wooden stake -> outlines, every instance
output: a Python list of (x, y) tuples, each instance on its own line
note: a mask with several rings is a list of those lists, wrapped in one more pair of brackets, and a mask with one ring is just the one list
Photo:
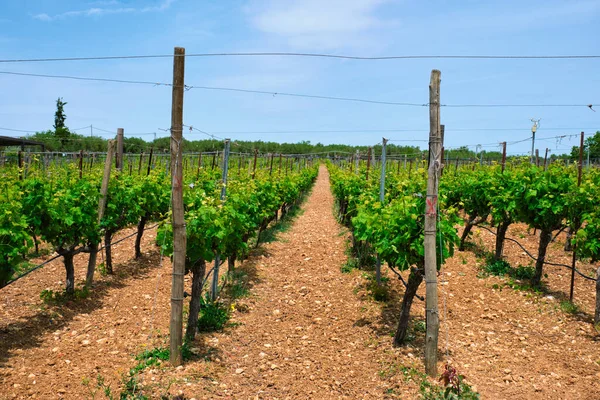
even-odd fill
[(272, 176), (273, 164), (274, 155), (275, 154), (271, 153), (270, 158), (270, 164), (269, 175)]
[[(97, 221), (99, 225), (104, 215), (106, 205), (108, 188), (113, 156), (115, 152), (116, 143), (114, 139), (108, 141), (107, 153), (105, 162), (104, 171), (100, 192), (100, 196), (98, 210), (98, 217)], [(88, 264), (88, 268), (86, 278), (86, 286), (91, 287), (93, 280), (95, 271), (97, 255), (97, 251), (99, 243), (92, 243)]]
[(19, 176), (19, 180), (23, 180), (23, 170), (22, 172), (23, 166), (22, 152), (20, 149), (18, 152), (18, 162)]
[(281, 173), (282, 161), (282, 153), (280, 153), (279, 156), (279, 162), (278, 175), (282, 174)]
[(437, 257), (436, 246), (438, 194), (439, 172), (441, 161), (439, 157), (441, 150), (440, 117), (439, 113), (440, 105), (440, 71), (434, 69), (431, 74), (430, 89), (430, 129), (429, 148), (434, 156), (428, 170), (427, 194), (426, 199), (424, 237), (426, 297), (426, 328), (425, 351), (425, 365), (426, 373), (432, 377), (437, 377), (437, 359), (439, 324), (437, 281)]
[(83, 164), (83, 150), (80, 150), (79, 155), (79, 176), (80, 180), (82, 178)]
[(547, 169), (547, 160), (548, 156), (549, 148), (546, 148), (544, 160), (544, 171), (548, 170)]
[(501, 160), (502, 166), (502, 172), (506, 171), (505, 170), (506, 158), (506, 149), (507, 143), (506, 141), (502, 143), (503, 148), (502, 153), (502, 162)]
[(152, 165), (153, 157), (153, 147), (151, 147), (149, 157), (147, 169), (147, 175), (150, 175)]
[(367, 182), (369, 178), (369, 173), (371, 162), (371, 158), (372, 148), (370, 147), (368, 148), (367, 161), (366, 178)]
[(183, 325), (182, 321), (183, 313), (184, 283), (186, 248), (186, 231), (184, 221), (184, 215), (182, 185), (182, 143), (184, 84), (185, 48), (175, 47), (174, 52), (174, 57), (172, 101), (171, 138), (170, 144), (171, 156), (172, 195), (172, 218), (173, 244), (171, 306), (170, 331), (170, 363), (174, 366), (179, 366), (182, 362), (181, 350), (183, 333)]
[(597, 326), (600, 322), (600, 268), (599, 266), (596, 272), (597, 277), (596, 280), (596, 302), (595, 313), (594, 324)]
[(120, 172), (122, 172), (123, 166), (123, 149), (124, 129), (122, 128), (118, 128), (117, 131), (117, 154), (115, 159), (116, 165), (116, 169)]
[(257, 163), (258, 149), (255, 149), (254, 154), (253, 170), (252, 173), (252, 179), (255, 179), (256, 169)]
[(141, 151), (140, 156), (139, 164), (138, 169), (138, 175), (141, 175), (141, 171), (143, 160), (144, 155), (144, 151)]

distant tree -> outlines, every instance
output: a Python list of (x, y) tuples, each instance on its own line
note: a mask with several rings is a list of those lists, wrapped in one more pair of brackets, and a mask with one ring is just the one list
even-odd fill
[[(597, 131), (594, 136), (588, 137), (584, 142), (584, 160), (586, 159), (588, 150), (589, 150), (590, 158), (592, 159), (596, 159), (600, 158), (600, 131)], [(573, 146), (571, 153), (571, 160), (575, 161), (579, 159), (579, 146)]]
[(70, 135), (69, 129), (65, 126), (66, 116), (64, 111), (64, 107), (67, 103), (65, 102), (59, 97), (56, 102), (56, 106), (57, 108), (55, 114), (54, 122), (55, 136), (61, 139), (61, 143), (64, 145), (67, 139)]
[(62, 98), (58, 98), (56, 102), (57, 108), (56, 112), (55, 113), (55, 117), (54, 128), (56, 129), (65, 128), (65, 124), (66, 116), (64, 112), (64, 107), (67, 103), (62, 100)]

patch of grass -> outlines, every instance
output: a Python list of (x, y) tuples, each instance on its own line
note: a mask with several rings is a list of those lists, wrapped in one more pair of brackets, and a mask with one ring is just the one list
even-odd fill
[(205, 297), (201, 301), (200, 315), (198, 321), (198, 329), (202, 332), (209, 332), (222, 330), (230, 319), (230, 313), (227, 307), (217, 301), (212, 301), (208, 292)]
[(357, 258), (349, 257), (345, 263), (341, 266), (341, 272), (344, 273), (349, 273), (358, 268), (358, 262)]
[(88, 298), (90, 294), (89, 288), (85, 287), (79, 288), (75, 288), (74, 293), (68, 294), (65, 290), (57, 292), (52, 290), (48, 289), (43, 290), (40, 294), (40, 298), (45, 304), (50, 305), (63, 305), (67, 302), (73, 300), (79, 300)]
[(483, 266), (483, 270), (490, 275), (501, 276), (509, 274), (512, 268), (509, 263), (503, 260), (495, 261), (488, 262)]
[(518, 267), (511, 271), (511, 276), (512, 276), (517, 279), (526, 280), (530, 280), (534, 277), (535, 273), (535, 268), (534, 268), (530, 266), (525, 266), (519, 265)]
[(442, 384), (437, 384), (430, 381), (426, 375), (411, 367), (401, 366), (398, 370), (402, 373), (405, 382), (413, 381), (419, 385), (420, 397), (425, 400), (480, 400), (480, 395), (472, 389), (472, 387), (464, 381), (464, 376), (458, 374), (455, 369), (451, 368), (452, 374), (448, 373), (448, 367), (439, 380)]
[(363, 273), (363, 278), (367, 279), (367, 290), (369, 294), (375, 301), (380, 302), (386, 302), (390, 299), (389, 286), (389, 278), (385, 277), (381, 277), (381, 283), (377, 284), (376, 278), (374, 274), (367, 273)]
[(421, 321), (423, 320), (419, 321), (418, 321), (413, 324), (413, 330), (414, 332), (425, 333), (426, 331), (426, 321)]
[(570, 314), (576, 314), (580, 311), (578, 306), (572, 302), (568, 300), (562, 300), (559, 305), (560, 309), (564, 312)]
[(230, 273), (231, 280), (231, 284), (227, 288), (227, 293), (230, 299), (233, 300), (250, 296), (250, 292), (247, 286), (247, 273), (241, 270), (235, 270)]
[(99, 264), (98, 263), (97, 269), (101, 276), (105, 277), (108, 275), (108, 271), (107, 271), (105, 263), (104, 262)]

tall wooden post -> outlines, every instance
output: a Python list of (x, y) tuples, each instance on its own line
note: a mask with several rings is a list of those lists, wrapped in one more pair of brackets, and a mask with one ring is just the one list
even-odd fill
[(438, 196), (439, 170), (442, 162), (439, 158), (441, 151), (440, 120), (440, 78), (441, 74), (439, 70), (432, 70), (429, 90), (430, 106), (430, 128), (429, 147), (434, 157), (429, 165), (425, 213), (424, 246), (425, 258), (424, 256), (426, 291), (426, 328), (425, 351), (425, 368), (428, 375), (433, 377), (437, 376), (437, 358), (439, 322), (437, 282), (437, 259), (436, 244)]
[[(221, 193), (220, 196), (221, 203), (224, 203), (226, 198), (226, 193), (228, 173), (229, 158), (230, 148), (230, 139), (225, 139), (224, 155), (223, 160)], [(211, 297), (213, 301), (216, 301), (218, 294), (218, 284), (220, 264), (220, 254), (216, 254), (215, 259), (211, 288)]]
[[(575, 276), (576, 262), (576, 246), (572, 246), (572, 259), (570, 289), (570, 293), (569, 298), (571, 302), (573, 301), (574, 291)], [(578, 174), (577, 187), (580, 187), (582, 178), (582, 169), (584, 141), (584, 132), (581, 132), (580, 145), (579, 157), (578, 168)], [(569, 229), (567, 240), (569, 240), (569, 244), (572, 237), (576, 235), (577, 231), (576, 229)]]
[(599, 266), (596, 272), (596, 300), (595, 313), (594, 322), (595, 326), (599, 326), (597, 325), (600, 324), (600, 268)]
[(118, 128), (117, 131), (117, 145), (115, 163), (116, 161), (116, 169), (120, 172), (122, 172), (123, 166), (123, 149), (124, 133), (124, 129), (122, 128)]
[(278, 175), (281, 175), (282, 159), (282, 153), (280, 153), (279, 156), (279, 160)]
[(147, 169), (147, 175), (150, 175), (152, 165), (153, 157), (153, 147), (151, 147), (149, 157)]
[(372, 148), (370, 147), (368, 148), (367, 161), (366, 177), (366, 181), (368, 181), (369, 177), (369, 172), (371, 164), (371, 158)]
[(19, 176), (19, 180), (23, 180), (23, 163), (22, 152), (23, 151), (19, 150), (17, 155), (18, 161)]
[(544, 160), (544, 171), (548, 170), (547, 169), (547, 160), (548, 156), (549, 148), (546, 148)]
[[(440, 175), (443, 175), (445, 165), (444, 160), (444, 156), (445, 150), (444, 145), (444, 141), (445, 125), (441, 124), (440, 127), (441, 146), (441, 150), (440, 161), (444, 164), (441, 164), (440, 171)], [(431, 161), (431, 156), (430, 159)]]
[(254, 152), (254, 160), (253, 164), (252, 179), (255, 179), (256, 169), (257, 163), (258, 149), (255, 149)]
[[(115, 140), (109, 140), (108, 144), (103, 177), (101, 185), (97, 220), (99, 225), (103, 217), (105, 211), (107, 199), (107, 195), (111, 169), (113, 156), (115, 152), (116, 144)], [(86, 286), (91, 288), (93, 281), (95, 270), (99, 243), (92, 243), (88, 263), (88, 268), (86, 276)]]
[(505, 170), (506, 158), (506, 150), (507, 142), (505, 141), (506, 142), (502, 142), (503, 149), (502, 152), (502, 159), (501, 163), (502, 167), (502, 172), (506, 171)]
[(80, 150), (79, 155), (79, 176), (80, 180), (82, 178), (83, 164), (83, 150)]
[(536, 149), (535, 152), (535, 162), (537, 167), (539, 167), (539, 149)]
[(175, 47), (174, 52), (172, 98), (171, 138), (170, 142), (172, 189), (172, 219), (173, 241), (171, 307), (170, 330), (170, 363), (174, 366), (181, 365), (182, 361), (181, 347), (183, 342), (183, 324), (182, 320), (183, 314), (184, 284), (186, 245), (186, 230), (184, 220), (183, 195), (182, 181), (183, 177), (182, 168), (182, 142), (184, 86), (185, 48)]
[(359, 168), (360, 158), (360, 154), (359, 150), (356, 150), (355, 163), (355, 174), (359, 175)]
[(144, 155), (144, 151), (141, 151), (140, 156), (138, 168), (138, 175), (141, 175), (141, 171)]
[(274, 153), (271, 153), (270, 158), (270, 162), (269, 175), (272, 176), (273, 165)]
[[(386, 146), (388, 139), (383, 138), (382, 144), (381, 167), (380, 184), (379, 199), (383, 206), (385, 195), (385, 183), (386, 161)], [(377, 285), (381, 285), (381, 260), (379, 254), (377, 254), (376, 263), (376, 281)]]

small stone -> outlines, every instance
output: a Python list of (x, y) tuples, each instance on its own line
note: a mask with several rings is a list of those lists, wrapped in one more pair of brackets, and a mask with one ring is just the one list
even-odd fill
[(239, 368), (235, 370), (235, 373), (237, 374), (241, 374), (245, 371), (244, 370), (243, 368)]
[(84, 346), (88, 346), (90, 344), (90, 340), (84, 340), (80, 343)]
[(30, 379), (31, 379), (35, 378), (35, 374), (31, 373), (28, 377)]
[(52, 350), (52, 352), (58, 352), (59, 351), (59, 347), (54, 347)]
[(275, 364), (271, 364), (270, 368), (273, 370), (277, 369), (279, 367)]

